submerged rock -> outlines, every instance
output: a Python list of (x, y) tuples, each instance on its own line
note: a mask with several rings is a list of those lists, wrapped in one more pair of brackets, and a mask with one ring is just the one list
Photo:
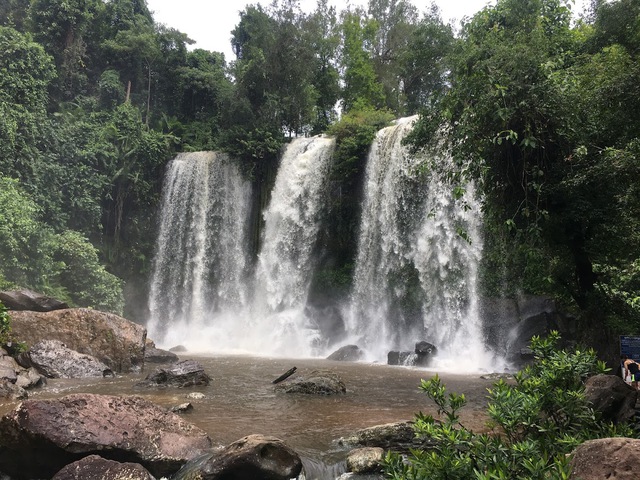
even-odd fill
[(418, 448), (428, 446), (430, 442), (417, 439), (415, 433), (413, 426), (413, 422), (408, 421), (406, 422), (397, 422), (373, 426), (358, 431), (349, 436), (341, 437), (338, 441), (338, 445), (349, 447), (378, 447), (399, 452), (406, 452), (413, 448)]
[(276, 391), (287, 393), (295, 393), (325, 395), (346, 394), (346, 386), (340, 377), (336, 374), (329, 371), (317, 370), (311, 372), (308, 376), (285, 383), (279, 384), (275, 387)]
[(343, 361), (357, 361), (363, 358), (364, 354), (360, 348), (356, 345), (347, 345), (340, 348), (327, 357), (328, 360)]
[(43, 340), (36, 344), (27, 351), (20, 354), (18, 360), (21, 365), (26, 368), (32, 367), (36, 369), (48, 378), (75, 378), (102, 377), (112, 372), (108, 366), (90, 355), (80, 353), (68, 348), (60, 340)]
[(88, 455), (98, 454), (117, 461), (139, 463), (157, 477), (173, 473), (189, 460), (211, 447), (211, 440), (205, 432), (175, 414), (140, 397), (124, 397), (89, 394), (74, 394), (51, 400), (26, 400), (0, 420), (0, 463), (4, 472), (17, 479), (50, 478), (65, 466)]
[(289, 480), (298, 477), (302, 470), (302, 462), (299, 455), (278, 438), (260, 435), (249, 435), (235, 442), (220, 450), (208, 452), (188, 463), (172, 477), (172, 480), (219, 480), (246, 479)]
[(164, 368), (158, 368), (147, 376), (144, 381), (138, 382), (137, 386), (146, 387), (155, 387), (160, 386), (181, 388), (195, 386), (205, 386), (210, 384), (210, 378), (204, 371), (204, 369), (200, 363), (193, 360), (184, 360)]

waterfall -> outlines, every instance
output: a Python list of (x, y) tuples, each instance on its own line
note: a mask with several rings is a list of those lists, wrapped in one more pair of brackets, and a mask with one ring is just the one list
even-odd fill
[(208, 152), (181, 154), (172, 161), (167, 170), (161, 207), (162, 217), (158, 238), (150, 294), (148, 331), (150, 338), (166, 347), (182, 343), (192, 351), (232, 351), (284, 356), (311, 356), (319, 340), (318, 328), (303, 314), (314, 265), (312, 255), (319, 229), (327, 177), (335, 141), (326, 137), (296, 138), (284, 149), (269, 206), (265, 212), (261, 250), (254, 270), (247, 247), (249, 243), (248, 218), (251, 194), (249, 184), (243, 181), (236, 167), (225, 155)]
[(276, 350), (286, 350), (297, 355), (309, 356), (320, 340), (318, 329), (304, 313), (309, 288), (315, 264), (312, 255), (318, 235), (325, 196), (327, 177), (335, 144), (335, 139), (319, 136), (309, 138), (296, 138), (288, 145), (283, 154), (268, 209), (264, 213), (264, 223), (262, 247), (259, 255), (256, 276), (256, 300), (254, 304), (254, 316), (262, 321), (256, 327)]
[(249, 285), (247, 281), (248, 265), (246, 247), (248, 243), (248, 215), (251, 191), (249, 183), (243, 180), (235, 164), (225, 155), (213, 152), (180, 153), (168, 166), (163, 189), (160, 224), (150, 288), (148, 329), (150, 338), (163, 343), (184, 341), (185, 332), (196, 332), (207, 323), (212, 316), (239, 309), (247, 305), (249, 298)]
[[(410, 154), (401, 142), (412, 127), (415, 117), (399, 119), (395, 124), (378, 132), (370, 151), (366, 173), (364, 198), (352, 295), (347, 314), (349, 341), (366, 349), (372, 358), (384, 361), (389, 350), (412, 351), (417, 341), (426, 340), (438, 347), (438, 358), (444, 366), (463, 355), (471, 370), (491, 367), (491, 356), (485, 351), (477, 301), (477, 276), (482, 247), (480, 206), (472, 185), (468, 185), (463, 199), (453, 200), (451, 186), (446, 183), (435, 168), (425, 173), (424, 157)], [(432, 164), (449, 161), (447, 157), (432, 160)]]

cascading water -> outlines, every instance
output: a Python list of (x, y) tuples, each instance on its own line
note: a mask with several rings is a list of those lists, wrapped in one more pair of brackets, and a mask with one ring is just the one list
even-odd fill
[(247, 305), (249, 297), (247, 277), (249, 264), (246, 248), (248, 244), (248, 214), (251, 197), (250, 184), (243, 180), (237, 168), (226, 155), (213, 152), (181, 153), (170, 163), (166, 172), (160, 223), (150, 291), (148, 331), (150, 338), (169, 345), (182, 342), (192, 333), (196, 334), (213, 316), (240, 309)]
[(150, 296), (149, 338), (164, 346), (183, 344), (192, 351), (237, 351), (282, 356), (311, 356), (319, 341), (318, 330), (303, 313), (313, 270), (312, 252), (317, 238), (327, 176), (335, 141), (329, 137), (295, 138), (284, 150), (269, 207), (265, 212), (262, 246), (253, 278), (250, 273), (248, 221), (251, 195), (250, 187), (226, 156), (209, 152), (181, 154), (170, 165), (166, 176), (162, 215)]
[[(390, 350), (412, 351), (417, 341), (425, 340), (437, 346), (440, 365), (445, 365), (459, 356), (463, 356), (470, 369), (491, 368), (492, 357), (485, 350), (477, 302), (477, 273), (482, 247), (479, 205), (472, 186), (468, 186), (463, 201), (452, 199), (451, 188), (440, 178), (437, 167), (428, 173), (418, 171), (423, 161), (419, 156), (410, 154), (401, 142), (412, 127), (415, 117), (399, 119), (396, 124), (380, 131), (372, 145), (368, 161), (353, 290), (347, 316), (349, 341), (364, 347), (371, 357), (382, 361)], [(444, 158), (434, 162), (449, 160)]]
[(264, 215), (263, 243), (259, 256), (256, 277), (256, 300), (253, 305), (254, 317), (260, 320), (256, 325), (262, 338), (267, 338), (273, 349), (298, 356), (310, 356), (320, 340), (318, 330), (304, 314), (304, 310), (314, 267), (312, 253), (318, 234), (328, 173), (335, 143), (335, 139), (319, 136), (294, 139), (284, 151), (269, 206)]

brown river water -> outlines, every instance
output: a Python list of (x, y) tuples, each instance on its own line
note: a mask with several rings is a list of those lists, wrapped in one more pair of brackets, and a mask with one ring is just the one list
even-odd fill
[[(419, 388), (420, 380), (430, 378), (437, 373), (431, 370), (377, 364), (340, 362), (317, 359), (291, 359), (244, 356), (185, 356), (180, 359), (192, 358), (200, 362), (212, 379), (210, 386), (185, 389), (140, 388), (134, 385), (154, 369), (154, 365), (147, 365), (144, 372), (116, 377), (83, 380), (51, 379), (45, 388), (28, 393), (31, 399), (53, 398), (72, 393), (94, 393), (116, 395), (140, 395), (161, 406), (170, 407), (189, 401), (195, 408), (183, 416), (207, 432), (215, 445), (226, 445), (249, 434), (271, 435), (282, 439), (302, 457), (308, 479), (334, 479), (344, 471), (344, 462), (348, 450), (338, 445), (337, 440), (360, 429), (385, 423), (410, 420), (420, 411), (437, 416), (435, 405)], [(465, 394), (468, 402), (461, 415), (462, 424), (476, 431), (486, 431), (487, 388), (492, 387), (493, 381), (480, 378), (480, 373), (461, 374), (437, 372), (449, 391)], [(317, 369), (331, 370), (342, 378), (347, 388), (346, 396), (322, 396), (276, 393), (272, 381), (294, 366), (298, 367), (291, 380)], [(0, 402), (0, 416), (16, 406), (17, 402)], [(187, 399), (187, 395), (194, 391), (202, 392), (206, 398), (199, 400)]]

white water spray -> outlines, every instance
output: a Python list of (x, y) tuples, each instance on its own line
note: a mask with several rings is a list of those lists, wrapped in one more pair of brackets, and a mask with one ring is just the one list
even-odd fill
[[(401, 142), (412, 127), (415, 117), (397, 120), (396, 124), (379, 132), (371, 148), (367, 167), (364, 199), (352, 297), (348, 313), (349, 342), (356, 343), (365, 348), (372, 358), (384, 361), (389, 350), (412, 351), (417, 341), (425, 340), (437, 346), (439, 366), (460, 368), (459, 357), (463, 357), (468, 370), (491, 369), (491, 356), (485, 351), (477, 299), (477, 277), (482, 248), (480, 206), (472, 186), (468, 186), (463, 201), (452, 199), (452, 188), (439, 176), (437, 168), (427, 173), (420, 173), (421, 158), (408, 152)], [(443, 158), (434, 162), (450, 160)]]

